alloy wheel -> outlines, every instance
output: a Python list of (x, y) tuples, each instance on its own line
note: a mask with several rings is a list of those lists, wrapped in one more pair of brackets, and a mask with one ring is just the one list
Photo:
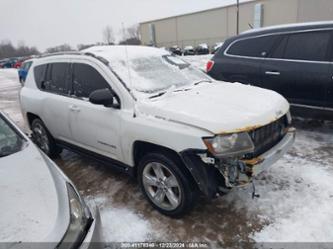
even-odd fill
[(165, 210), (174, 210), (180, 205), (182, 197), (182, 193), (179, 182), (174, 174), (164, 165), (160, 163), (156, 162), (150, 162), (144, 168), (142, 176), (142, 180), (145, 191), (152, 202), (159, 207)]
[(47, 133), (45, 129), (41, 124), (38, 123), (34, 125), (33, 130), (33, 137), (34, 141), (37, 145), (44, 153), (48, 154), (50, 150), (49, 145), (49, 139)]

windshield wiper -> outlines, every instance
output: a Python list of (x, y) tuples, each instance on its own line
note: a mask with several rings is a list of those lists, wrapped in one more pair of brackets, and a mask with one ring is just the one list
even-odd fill
[(149, 99), (150, 99), (162, 96), (163, 95), (167, 92), (166, 91), (162, 91), (164, 92), (161, 92), (155, 95), (149, 97)]
[(207, 79), (208, 80), (201, 80), (194, 83), (193, 85), (197, 85), (205, 82), (210, 83), (212, 83), (212, 81)]

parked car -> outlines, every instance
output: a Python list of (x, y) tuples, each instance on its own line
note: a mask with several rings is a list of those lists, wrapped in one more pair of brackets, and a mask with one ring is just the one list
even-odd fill
[(0, 61), (0, 68), (4, 68), (4, 65), (7, 60), (8, 59), (3, 59), (1, 60)]
[(170, 52), (176, 55), (177, 55), (181, 56), (183, 52), (182, 52), (181, 48), (175, 45), (175, 46), (170, 47), (169, 50)]
[(220, 43), (215, 43), (212, 47), (211, 53), (214, 54), (222, 47), (223, 43), (224, 42), (218, 42)]
[(185, 55), (183, 56), (191, 55), (195, 55), (195, 51), (193, 47), (194, 46), (185, 46), (183, 54)]
[(22, 60), (18, 60), (14, 63), (13, 67), (19, 69), (21, 66), (23, 61)]
[(333, 22), (320, 23), (307, 23), (259, 29), (244, 33), (238, 36), (228, 39), (223, 46), (207, 65), (207, 70), (209, 75), (218, 80), (222, 80), (232, 82), (239, 82), (253, 85), (277, 91), (289, 100), (292, 106), (306, 110), (311, 114), (319, 113), (319, 111), (325, 111), (333, 114), (333, 86), (332, 81), (333, 69), (332, 65), (333, 51), (330, 44), (333, 40)]
[(23, 62), (19, 70), (18, 71), (19, 80), (22, 85), (25, 81), (26, 77), (33, 62), (33, 59), (29, 60), (27, 60)]
[(205, 43), (201, 44), (199, 44), (195, 49), (195, 53), (198, 55), (202, 55), (209, 54), (209, 48), (207, 44)]
[(7, 60), (3, 61), (2, 66), (2, 68), (13, 68), (17, 60), (15, 58), (11, 58), (9, 59), (5, 59)]
[[(45, 248), (89, 248), (89, 242), (95, 242), (100, 241), (100, 223), (99, 212), (97, 208), (93, 207), (89, 209), (73, 184), (53, 162), (42, 152), (36, 147), (34, 143), (11, 122), (4, 114), (0, 112), (0, 179), (1, 185), (0, 192), (1, 200), (0, 210), (1, 214), (0, 225), (1, 232), (0, 241), (5, 242), (12, 248), (31, 248), (29, 243), (34, 242), (45, 242)], [(42, 134), (34, 137), (41, 140)]]
[(269, 167), (285, 153), (293, 143), (295, 132), (291, 125), (288, 102), (280, 95), (272, 91), (250, 86), (215, 81), (203, 72), (168, 52), (157, 48), (138, 46), (98, 46), (76, 53), (49, 56), (35, 60), (20, 93), (20, 99), (22, 110), (37, 142), (44, 152), (50, 156), (56, 156), (59, 152), (59, 147), (67, 148), (93, 157), (137, 177), (142, 190), (148, 201), (163, 214), (178, 217), (189, 211), (194, 205), (200, 193), (208, 198), (214, 198), (220, 193), (224, 193), (235, 187), (249, 183), (253, 177)]

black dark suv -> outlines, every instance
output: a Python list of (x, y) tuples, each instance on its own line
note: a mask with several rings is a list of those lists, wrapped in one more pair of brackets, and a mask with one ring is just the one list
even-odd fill
[[(209, 75), (216, 79), (232, 82), (240, 82), (270, 89), (278, 92), (287, 98), (291, 103), (294, 110), (300, 111), (304, 114), (324, 113), (333, 116), (333, 28), (333, 22), (319, 23), (307, 23), (266, 28), (249, 31), (235, 37), (228, 39), (221, 48), (207, 64), (207, 71)], [(315, 112), (308, 110), (316, 110)]]

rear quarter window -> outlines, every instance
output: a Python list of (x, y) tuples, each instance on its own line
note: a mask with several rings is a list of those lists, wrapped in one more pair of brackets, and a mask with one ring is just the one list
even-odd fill
[(309, 61), (328, 61), (328, 47), (330, 43), (331, 37), (331, 31), (316, 31), (314, 32), (307, 32), (295, 34), (290, 34), (288, 40), (285, 50), (284, 55), (284, 59), (304, 60)]
[(268, 36), (265, 36), (253, 38), (246, 38), (242, 40), (239, 40), (233, 43), (229, 48), (226, 53), (230, 55), (242, 56), (253, 57), (265, 57), (270, 51), (278, 38), (276, 35), (272, 35)]

